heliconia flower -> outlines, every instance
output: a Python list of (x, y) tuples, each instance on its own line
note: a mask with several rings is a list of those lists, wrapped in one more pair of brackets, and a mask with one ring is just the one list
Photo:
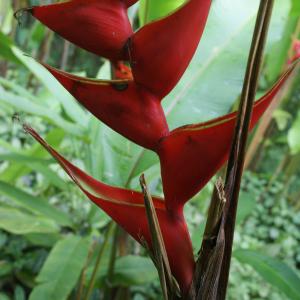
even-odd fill
[(29, 9), (33, 16), (66, 39), (83, 48), (100, 56), (105, 57), (115, 62), (119, 60), (127, 60), (131, 65), (136, 82), (160, 98), (168, 94), (176, 84), (186, 69), (196, 50), (204, 29), (212, 0), (189, 0), (173, 13), (157, 21), (152, 22), (143, 27), (134, 34), (127, 16), (127, 7), (137, 1), (109, 0), (72, 0), (66, 2), (41, 6), (35, 6)]
[[(173, 211), (181, 211), (184, 204), (187, 201), (202, 189), (202, 188), (228, 159), (236, 121), (237, 113), (235, 112), (206, 122), (198, 124), (184, 126), (171, 131), (170, 135), (161, 140), (158, 152), (160, 158), (163, 187), (167, 208)], [(271, 90), (258, 100), (254, 104), (252, 117), (250, 127), (252, 129), (270, 104), (297, 64), (294, 64), (284, 73)]]
[[(110, 186), (96, 180), (82, 171), (67, 160), (57, 152), (39, 136), (37, 132), (27, 125), (24, 126), (25, 131), (38, 141), (58, 162), (70, 177), (86, 196), (110, 216), (115, 221), (125, 229), (132, 237), (143, 245), (145, 241), (151, 250), (151, 237), (145, 210), (143, 197), (142, 193), (121, 188)], [(173, 274), (177, 280), (183, 293), (187, 292), (190, 286), (192, 279), (195, 266), (191, 241), (185, 220), (182, 214), (175, 217), (167, 211), (164, 200), (157, 197), (153, 197), (153, 201), (159, 221), (171, 268)]]
[[(178, 128), (170, 132), (161, 103), (162, 99), (173, 89), (186, 69), (196, 50), (203, 32), (212, 0), (189, 0), (174, 12), (165, 17), (150, 23), (134, 33), (127, 15), (127, 8), (136, 2), (135, 0), (71, 0), (60, 3), (34, 7), (28, 10), (44, 24), (62, 36), (80, 47), (111, 60), (114, 66), (118, 80), (95, 80), (76, 76), (43, 64), (53, 75), (82, 105), (100, 120), (116, 131), (132, 141), (157, 153), (160, 160), (165, 201), (159, 198), (154, 198), (154, 204), (158, 217), (172, 271), (183, 292), (187, 292), (192, 280), (194, 268), (194, 260), (190, 238), (183, 215), (183, 205), (200, 190), (226, 161), (229, 153), (237, 114), (232, 113), (207, 122)], [(110, 186), (95, 180), (66, 160), (41, 138), (32, 128), (25, 126), (26, 131), (47, 149), (84, 193), (119, 224), (139, 242), (144, 239), (151, 248), (151, 240), (142, 193)], [(294, 63), (268, 93), (255, 103), (251, 123), (251, 128), (256, 124), (294, 68)], [(131, 69), (124, 64), (119, 61), (126, 61), (131, 65)]]
[[(232, 113), (208, 122), (186, 126), (176, 129), (160, 140), (156, 150), (160, 158), (165, 199), (153, 197), (154, 204), (158, 217), (172, 272), (178, 282), (183, 293), (187, 293), (191, 284), (195, 265), (190, 237), (183, 214), (183, 204), (200, 190), (204, 185), (226, 161), (229, 152), (236, 119), (236, 113)], [(92, 201), (103, 210), (136, 240), (143, 245), (143, 240), (151, 247), (151, 240), (142, 193), (121, 188), (113, 187), (96, 180), (75, 166), (58, 153), (49, 145), (29, 126), (24, 126), (25, 130), (43, 146), (59, 163), (75, 183), (86, 195)], [(255, 103), (251, 123), (251, 129), (256, 124), (296, 65), (295, 63), (280, 79), (267, 94)], [(56, 77), (61, 72), (48, 67), (51, 72), (56, 72)], [(73, 79), (78, 77), (72, 75)]]

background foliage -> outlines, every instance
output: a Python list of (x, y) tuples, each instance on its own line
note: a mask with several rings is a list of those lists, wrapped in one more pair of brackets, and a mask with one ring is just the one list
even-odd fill
[[(25, 14), (19, 27), (12, 13), (21, 7), (52, 2), (27, 0), (7, 0), (0, 3), (0, 299), (46, 299), (98, 299), (102, 296), (118, 299), (160, 299), (160, 291), (156, 271), (146, 253), (135, 242), (124, 240), (108, 217), (92, 204), (74, 186), (59, 167), (39, 145), (25, 135), (15, 119), (20, 118), (33, 126), (56, 148), (93, 176), (110, 184), (139, 189), (137, 177), (145, 171), (152, 193), (162, 195), (158, 161), (153, 154), (130, 142), (108, 128), (82, 109), (62, 87), (31, 56), (73, 73), (91, 77), (109, 78), (109, 66), (107, 62), (68, 43)], [(276, 105), (266, 115), (252, 136), (247, 159), (247, 169), (243, 182), (228, 299), (300, 299), (300, 204), (300, 72), (296, 72), (276, 101)], [(165, 101), (170, 127), (174, 128), (184, 124), (204, 121), (221, 115), (233, 109), (239, 97), (257, 8), (259, 0), (215, 0), (201, 44), (191, 64), (182, 79)], [(274, 82), (293, 53), (292, 44), (300, 35), (300, 0), (276, 0), (260, 84), (259, 93), (266, 91)], [(189, 225), (196, 254), (200, 246), (206, 212), (213, 186), (214, 179), (187, 206), (185, 212)], [(136, 27), (162, 16), (182, 4), (183, 0), (141, 0), (140, 7), (134, 6), (129, 13)], [(117, 255), (112, 255), (115, 246)]]

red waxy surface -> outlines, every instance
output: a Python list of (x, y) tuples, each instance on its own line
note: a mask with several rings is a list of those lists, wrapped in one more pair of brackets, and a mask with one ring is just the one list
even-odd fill
[[(109, 215), (115, 221), (120, 225), (132, 236), (139, 242), (143, 244), (144, 240), (151, 248), (151, 237), (148, 225), (144, 203), (143, 194), (138, 192), (116, 187), (112, 187), (94, 179), (75, 166), (63, 157), (48, 144), (30, 127), (25, 125), (25, 130), (43, 146), (58, 162), (70, 177), (86, 195), (92, 201)], [(167, 212), (165, 207), (164, 200), (153, 196), (153, 201), (158, 217), (172, 272), (179, 283), (183, 291), (187, 291), (193, 276), (194, 266), (194, 260), (191, 242), (185, 221), (182, 212), (175, 217)]]
[(179, 80), (188, 66), (197, 48), (205, 26), (211, 3), (211, 0), (190, 0), (174, 12), (166, 17), (148, 24), (135, 33), (130, 44), (130, 57), (132, 61), (131, 65), (136, 82), (143, 85), (159, 97), (162, 98), (172, 90)]
[[(128, 19), (127, 8), (137, 0), (72, 0), (66, 2), (30, 8), (31, 13), (44, 24), (65, 38), (77, 45), (100, 56), (110, 59), (116, 68), (115, 73), (120, 80), (110, 81), (82, 78), (44, 65), (67, 90), (90, 112), (113, 129), (134, 142), (157, 153), (160, 159), (162, 178), (165, 200), (154, 198), (154, 205), (156, 209), (172, 271), (183, 292), (187, 292), (192, 280), (194, 265), (193, 253), (190, 238), (183, 215), (183, 205), (203, 187), (226, 161), (229, 153), (236, 119), (236, 113), (229, 114), (208, 122), (181, 127), (170, 132), (160, 103), (163, 97), (169, 93), (181, 78), (196, 50), (204, 29), (212, 0), (189, 0), (173, 13), (164, 18), (150, 23), (134, 33)], [(110, 186), (97, 181), (70, 163), (53, 149), (28, 125), (25, 129), (50, 152), (84, 193), (138, 241), (143, 237), (150, 246), (151, 242), (142, 193)], [(252, 129), (296, 65), (293, 65), (267, 94), (255, 103), (251, 124)], [(131, 64), (131, 69), (119, 62), (126, 60)]]
[(72, 75), (58, 70), (46, 65), (44, 65), (69, 92), (87, 109), (100, 120), (127, 138), (144, 147), (153, 150), (157, 148), (158, 141), (164, 136), (168, 134), (169, 131), (165, 116), (159, 100), (154, 96), (143, 89), (132, 81), (124, 80), (113, 81), (91, 80)]
[[(193, 125), (189, 125), (176, 129), (170, 133), (170, 135), (161, 141), (158, 153), (160, 158), (162, 178), (166, 204), (169, 210), (181, 210), (184, 203), (196, 194), (212, 177), (226, 161), (228, 157), (233, 136), (237, 113), (235, 112), (207, 122)], [(288, 78), (295, 66), (295, 64), (286, 72), (267, 94), (255, 102), (251, 122), (251, 129), (253, 128), (272, 101), (281, 87)]]
[[(127, 9), (126, 4), (120, 0), (73, 0), (65, 2), (41, 6), (35, 6), (30, 10), (32, 15), (48, 27), (66, 39), (80, 47), (98, 55), (105, 57), (114, 61), (121, 60), (125, 57), (123, 50), (128, 39), (133, 33), (127, 14)], [(133, 1), (125, 1), (128, 2), (135, 2)]]

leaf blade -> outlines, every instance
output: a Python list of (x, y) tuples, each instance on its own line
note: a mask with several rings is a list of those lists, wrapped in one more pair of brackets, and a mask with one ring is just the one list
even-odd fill
[(291, 299), (295, 300), (299, 300), (300, 290), (300, 279), (294, 271), (288, 266), (282, 262), (256, 251), (252, 250), (245, 250), (239, 249), (234, 252), (234, 257), (238, 259), (241, 263), (245, 263), (250, 265), (267, 281), (274, 286), (275, 286), (288, 296)]
[(67, 298), (75, 286), (87, 258), (89, 246), (89, 238), (82, 238), (75, 236), (70, 236), (66, 238), (58, 241), (50, 253), (36, 280), (39, 284), (32, 291), (29, 298), (31, 300), (41, 300), (39, 299), (49, 300), (58, 299), (63, 300)]

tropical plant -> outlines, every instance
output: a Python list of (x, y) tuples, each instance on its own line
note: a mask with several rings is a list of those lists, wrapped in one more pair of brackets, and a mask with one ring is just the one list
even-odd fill
[[(92, 80), (70, 74), (43, 64), (62, 84), (73, 96), (99, 119), (134, 142), (157, 153), (160, 159), (162, 179), (165, 201), (157, 197), (152, 200), (156, 211), (172, 273), (178, 282), (182, 292), (185, 296), (189, 291), (194, 272), (194, 262), (193, 251), (183, 213), (183, 205), (197, 193), (226, 161), (229, 153), (237, 113), (232, 113), (204, 123), (186, 126), (170, 131), (160, 103), (161, 99), (171, 91), (185, 70), (196, 49), (203, 30), (211, 1), (190, 1), (168, 16), (144, 27), (134, 34), (126, 17), (126, 9), (131, 3), (117, 1), (113, 3), (92, 1), (73, 1), (48, 6), (34, 7), (28, 11), (49, 27), (76, 44), (112, 60), (117, 80)], [(152, 218), (147, 216), (142, 193), (122, 188), (113, 187), (91, 178), (65, 159), (48, 144), (28, 125), (24, 125), (25, 130), (43, 145), (59, 162), (68, 174), (86, 195), (107, 213), (139, 242), (149, 247), (157, 267), (159, 268), (153, 234), (147, 222)], [(69, 117), (67, 123), (53, 115), (49, 120), (84, 139), (84, 128), (87, 124), (86, 117), (76, 105), (74, 110), (68, 101), (64, 101), (65, 112)], [(255, 103), (251, 124), (252, 128), (279, 90), (281, 86), (292, 72), (296, 65), (292, 65), (268, 93)], [(130, 180), (139, 174), (140, 170), (134, 166), (129, 175)], [(186, 35), (197, 23), (202, 24), (194, 35)], [(76, 33), (73, 29), (81, 16), (89, 16), (81, 19), (82, 25)], [(118, 60), (127, 60), (132, 70), (133, 80), (129, 68)], [(46, 274), (53, 263), (50, 258), (44, 269)], [(183, 48), (178, 50), (175, 46), (180, 38), (183, 42)], [(115, 16), (114, 22), (103, 27), (102, 20), (113, 20)], [(40, 289), (44, 287), (43, 275), (39, 275)], [(111, 15), (98, 19), (99, 15), (106, 15), (108, 6)], [(22, 58), (28, 63), (40, 68), (35, 62)], [(63, 27), (56, 21), (64, 16)], [(107, 41), (107, 43), (95, 44), (95, 40)], [(182, 61), (177, 61), (178, 53), (182, 53)], [(53, 253), (59, 252), (59, 243)], [(215, 143), (222, 146), (215, 149)], [(14, 48), (14, 55), (19, 51)], [(154, 56), (158, 51), (161, 56)], [(112, 180), (113, 185), (119, 182)], [(197, 8), (203, 5), (205, 9)], [(44, 116), (50, 115), (45, 111)], [(95, 95), (99, 101), (95, 102)], [(80, 120), (80, 124), (73, 123)]]

